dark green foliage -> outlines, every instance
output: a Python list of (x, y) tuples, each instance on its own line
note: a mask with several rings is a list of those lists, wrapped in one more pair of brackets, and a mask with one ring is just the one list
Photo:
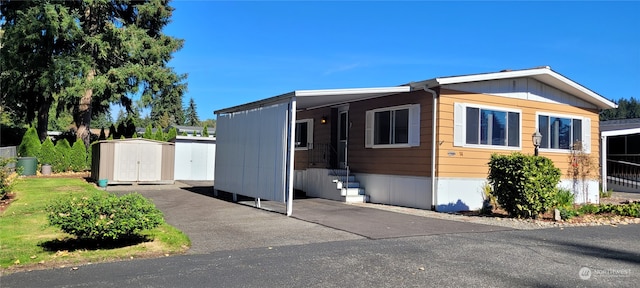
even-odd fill
[(169, 141), (175, 139), (177, 136), (177, 129), (175, 127), (171, 127), (173, 128), (170, 128), (166, 136), (166, 140)]
[(559, 169), (554, 166), (552, 161), (546, 157), (525, 155), (521, 153), (514, 153), (510, 155), (504, 155), (492, 154), (489, 164), (489, 174), (488, 179), (493, 188), (492, 193), (496, 197), (498, 204), (508, 212), (511, 216), (520, 217), (536, 217), (541, 213), (546, 211), (554, 205), (554, 200), (557, 193), (556, 187), (560, 179), (561, 173)]
[(53, 164), (52, 162), (52, 167), (54, 172), (61, 172), (70, 171), (71, 155), (72, 154), (71, 147), (69, 143), (66, 139), (58, 140), (55, 146), (55, 159)]
[(42, 144), (41, 149), (41, 154), (39, 158), (39, 163), (53, 165), (56, 161), (55, 149), (54, 144), (48, 136)]
[(106, 136), (105, 131), (103, 126), (100, 131), (100, 134), (98, 140), (106, 140)]
[(71, 149), (70, 158), (70, 169), (75, 172), (83, 171), (86, 169), (87, 157), (87, 153), (86, 148), (82, 140), (76, 140)]
[(144, 139), (154, 139), (155, 136), (154, 135), (152, 131), (152, 127), (150, 123), (145, 129), (143, 136)]
[(207, 126), (204, 126), (203, 128), (202, 137), (209, 137), (209, 132), (208, 134)]
[(155, 135), (153, 139), (157, 140), (158, 141), (165, 141), (165, 137), (161, 127), (158, 127), (157, 126)]
[(119, 136), (114, 125), (112, 124), (109, 128), (109, 138), (111, 139), (115, 139), (119, 138)]
[(39, 138), (35, 127), (30, 127), (25, 133), (19, 146), (17, 153), (19, 157), (39, 157), (40, 152), (41, 148), (41, 143)]
[(600, 113), (600, 120), (602, 121), (606, 120), (627, 119), (640, 118), (640, 102), (633, 97), (629, 99), (620, 99), (617, 104), (618, 104), (618, 108), (603, 110)]
[(637, 218), (640, 217), (640, 202), (631, 202), (624, 204), (587, 204), (583, 205), (576, 209), (570, 208), (561, 208), (560, 210), (562, 219), (566, 220), (576, 216), (585, 215), (589, 214), (593, 215), (612, 214), (620, 216), (635, 217)]
[(104, 195), (100, 194), (82, 198), (72, 197), (60, 200), (47, 207), (49, 224), (59, 228), (66, 233), (74, 235), (79, 239), (98, 240), (114, 240), (125, 239), (137, 236), (141, 231), (157, 227), (164, 222), (162, 213), (157, 209), (153, 203), (139, 194), (134, 193), (125, 195), (119, 197), (113, 194)]
[(190, 126), (199, 126), (200, 122), (199, 118), (197, 114), (196, 106), (195, 102), (193, 98), (190, 98), (189, 104), (184, 113), (185, 119), (185, 120), (184, 124)]
[(86, 164), (91, 170), (92, 168), (92, 163), (93, 145), (97, 143), (98, 142), (92, 142), (89, 146), (87, 153), (87, 164)]

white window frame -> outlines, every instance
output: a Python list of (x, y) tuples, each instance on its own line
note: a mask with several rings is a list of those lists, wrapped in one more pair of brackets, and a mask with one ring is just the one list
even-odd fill
[[(365, 148), (404, 148), (420, 146), (420, 104), (406, 104), (408, 105), (403, 105), (366, 110), (365, 137)], [(390, 111), (404, 110), (407, 109), (409, 113), (408, 142), (399, 144), (374, 144), (375, 134), (375, 113)]]
[[(522, 116), (522, 110), (510, 108), (493, 106), (471, 103), (454, 103), (454, 146), (461, 147), (475, 148), (497, 150), (505, 150), (518, 151), (522, 150), (523, 132), (522, 127), (523, 123)], [(504, 112), (518, 113), (519, 117), (519, 135), (518, 146), (505, 146), (497, 145), (475, 144), (466, 144), (467, 127), (466, 126), (467, 118), (466, 107)], [(508, 130), (507, 132), (507, 139), (508, 137)]]
[[(308, 150), (313, 149), (313, 123), (314, 123), (313, 119), (302, 119), (296, 121), (296, 126), (300, 123), (306, 123), (307, 125), (307, 146), (303, 147), (298, 147), (300, 146), (296, 145), (295, 150)], [(297, 130), (296, 133), (298, 132)]]
[[(560, 118), (564, 118), (572, 120), (581, 120), (582, 129), (581, 134), (582, 138), (581, 142), (584, 153), (591, 154), (591, 118), (582, 116), (567, 114), (562, 114), (551, 112), (536, 112), (535, 117), (535, 123), (536, 131), (540, 131), (539, 115), (540, 116), (555, 117)], [(572, 152), (572, 148), (567, 149), (549, 148), (544, 148), (540, 147), (538, 151), (545, 152), (562, 153), (567, 154)], [(573, 121), (571, 121), (572, 128), (573, 130)]]

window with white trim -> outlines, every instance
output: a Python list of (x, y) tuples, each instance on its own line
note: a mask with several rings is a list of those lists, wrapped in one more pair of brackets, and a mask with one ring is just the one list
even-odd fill
[(304, 150), (313, 149), (313, 119), (304, 119), (296, 121), (295, 134), (295, 150)]
[(560, 150), (570, 150), (574, 148), (574, 144), (580, 142), (583, 150), (586, 152), (590, 152), (590, 119), (581, 117), (558, 115), (538, 113), (537, 118), (537, 124), (538, 130), (542, 135), (541, 149)]
[(521, 111), (519, 110), (483, 106), (471, 104), (455, 103), (454, 116), (454, 146), (467, 146), (472, 147), (477, 146), (481, 147), (483, 146), (513, 148), (521, 148)]
[(387, 148), (420, 146), (420, 104), (414, 104), (412, 105), (406, 105), (383, 108), (366, 111), (366, 121), (365, 146), (369, 148)]

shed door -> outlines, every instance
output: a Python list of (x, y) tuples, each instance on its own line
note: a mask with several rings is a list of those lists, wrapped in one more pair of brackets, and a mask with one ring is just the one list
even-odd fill
[(208, 160), (209, 159), (208, 154), (208, 147), (207, 149), (208, 144), (204, 143), (192, 143), (191, 150), (192, 155), (191, 158), (192, 159), (191, 166), (191, 175), (190, 180), (207, 180)]
[(162, 153), (162, 149), (161, 145), (136, 145), (139, 146), (138, 152), (139, 170), (139, 181), (157, 181), (161, 180)]
[(129, 143), (119, 143), (114, 146), (114, 156), (115, 160), (114, 165), (114, 181), (137, 181), (138, 177), (138, 146), (140, 145)]
[(191, 147), (192, 147), (191, 143), (176, 143), (175, 149), (176, 153), (174, 170), (175, 180), (192, 180), (191, 176), (192, 158), (192, 151)]

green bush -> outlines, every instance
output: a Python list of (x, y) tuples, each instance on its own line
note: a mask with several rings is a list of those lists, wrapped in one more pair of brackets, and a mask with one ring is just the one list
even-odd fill
[(112, 194), (105, 195), (101, 194), (96, 194), (90, 197), (69, 197), (58, 201), (47, 207), (47, 212), (49, 224), (58, 228), (67, 233), (74, 235), (79, 239), (100, 240), (115, 240), (131, 238), (137, 236), (141, 231), (157, 227), (164, 222), (162, 212), (157, 209), (153, 203), (139, 194), (133, 193), (118, 197)]
[(177, 129), (175, 127), (171, 127), (173, 128), (170, 128), (166, 136), (166, 139), (167, 141), (175, 139), (177, 136)]
[(83, 171), (86, 169), (87, 157), (87, 151), (83, 141), (81, 139), (77, 139), (71, 148), (70, 159), (70, 167), (72, 171), (77, 172)]
[(580, 212), (575, 210), (571, 208), (562, 207), (560, 208), (559, 208), (561, 220), (568, 220), (581, 214)]
[(209, 133), (208, 132), (206, 124), (203, 128), (202, 137), (209, 137)]
[(582, 213), (583, 214), (598, 214), (596, 213), (600, 212), (600, 205), (590, 204), (586, 204), (578, 208), (578, 212)]
[(554, 206), (558, 208), (570, 208), (574, 205), (575, 201), (574, 195), (572, 191), (568, 189), (562, 188), (558, 188), (554, 201), (555, 201)]
[(15, 163), (15, 158), (0, 158), (0, 199), (3, 199), (6, 195), (12, 191), (14, 182), (15, 176), (12, 176), (12, 168), (6, 167), (11, 163)]
[(560, 179), (561, 173), (559, 169), (554, 166), (552, 161), (546, 157), (525, 155), (521, 153), (514, 153), (510, 155), (504, 155), (492, 154), (489, 164), (489, 174), (488, 178), (489, 184), (493, 186), (492, 192), (500, 206), (508, 212), (511, 216), (518, 217), (536, 217), (553, 206), (557, 191), (556, 187)]
[(29, 127), (23, 136), (22, 140), (19, 146), (17, 153), (19, 157), (39, 157), (41, 149), (41, 143), (39, 138), (35, 127)]
[(55, 159), (53, 164), (52, 162), (52, 168), (54, 172), (64, 172), (70, 170), (70, 162), (71, 148), (68, 141), (65, 139), (61, 139), (63, 140), (58, 140), (54, 147), (55, 149)]
[(142, 137), (145, 139), (154, 139), (154, 135), (152, 131), (152, 127), (150, 123), (145, 129), (145, 131)]
[(39, 163), (53, 165), (56, 159), (55, 150), (54, 144), (48, 136), (43, 143), (42, 143), (40, 156), (39, 159)]
[(158, 127), (157, 126), (155, 135), (153, 139), (157, 140), (158, 141), (165, 141), (165, 137), (161, 127)]

